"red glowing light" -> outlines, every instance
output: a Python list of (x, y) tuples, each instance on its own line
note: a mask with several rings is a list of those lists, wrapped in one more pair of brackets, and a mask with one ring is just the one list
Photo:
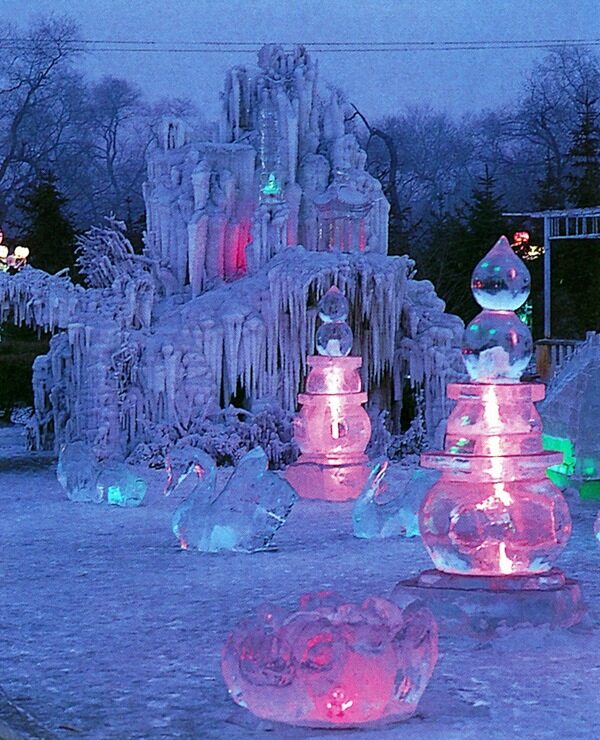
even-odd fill
[(526, 231), (519, 231), (514, 233), (513, 238), (513, 246), (519, 246), (524, 245), (528, 243), (530, 239), (530, 234)]

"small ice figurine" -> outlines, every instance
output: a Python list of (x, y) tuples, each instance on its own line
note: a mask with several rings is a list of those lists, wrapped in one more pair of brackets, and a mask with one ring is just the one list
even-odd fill
[(381, 539), (400, 536), (410, 538), (419, 535), (418, 515), (421, 502), (433, 484), (440, 476), (439, 472), (420, 468), (410, 471), (397, 465), (391, 466), (386, 458), (376, 463), (359, 497), (354, 504), (352, 513), (354, 537), (372, 539)]
[(332, 357), (346, 357), (352, 349), (353, 337), (352, 331), (346, 322), (349, 310), (348, 299), (333, 285), (323, 297), (318, 305), (319, 316), (323, 322), (316, 335), (317, 350), (320, 355)]
[(60, 449), (57, 468), (57, 479), (71, 501), (82, 502), (101, 503), (103, 494), (98, 490), (96, 485), (99, 469), (97, 460), (92, 448), (82, 441), (76, 441), (64, 444)]
[(483, 309), (467, 326), (464, 333), (462, 352), (467, 371), (474, 382), (518, 382), (531, 358), (533, 345), (530, 331), (514, 312), (527, 299), (530, 289), (530, 276), (525, 264), (512, 250), (504, 235), (479, 263), (474, 270), (471, 283), (472, 292), (476, 300)]
[[(250, 552), (267, 549), (275, 533), (285, 522), (297, 497), (292, 487), (283, 479), (268, 469), (268, 460), (263, 450), (259, 446), (243, 456), (222, 492), (216, 492), (216, 469), (213, 460), (205, 453), (197, 451), (193, 462), (190, 466), (188, 475), (193, 476), (196, 484), (190, 495), (176, 510), (173, 516), (172, 528), (183, 549), (196, 549), (206, 552), (215, 552), (226, 550)], [(174, 491), (185, 482), (186, 477), (182, 476)]]

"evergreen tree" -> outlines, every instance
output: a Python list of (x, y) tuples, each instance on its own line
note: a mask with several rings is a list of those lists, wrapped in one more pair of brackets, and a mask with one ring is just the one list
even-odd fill
[(587, 96), (582, 109), (579, 125), (573, 133), (573, 140), (569, 155), (571, 173), (568, 177), (570, 199), (573, 205), (580, 208), (594, 206), (600, 204), (600, 129), (596, 100)]
[(32, 188), (21, 205), (21, 209), (25, 215), (28, 223), (22, 242), (30, 251), (30, 262), (33, 266), (51, 273), (54, 273), (66, 267), (72, 268), (75, 261), (75, 231), (65, 213), (66, 200), (57, 189), (55, 176), (49, 172)]
[(504, 208), (501, 197), (495, 193), (496, 186), (494, 178), (490, 173), (486, 164), (484, 175), (479, 179), (478, 184), (473, 190), (471, 202), (466, 205), (466, 236), (474, 251), (477, 260), (481, 258), (505, 232), (507, 225), (506, 219), (503, 215)]
[(565, 195), (564, 188), (553, 166), (549, 152), (544, 159), (544, 176), (537, 182), (538, 188), (535, 197), (536, 206), (541, 210), (554, 209), (562, 209), (565, 205)]

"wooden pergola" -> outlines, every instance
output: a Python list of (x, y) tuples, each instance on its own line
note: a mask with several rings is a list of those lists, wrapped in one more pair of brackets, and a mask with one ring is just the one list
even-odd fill
[(556, 240), (589, 239), (600, 239), (600, 205), (594, 207), (514, 213), (503, 213), (507, 217), (519, 217), (533, 219), (543, 219), (544, 249), (544, 337), (551, 338), (551, 250), (552, 242)]

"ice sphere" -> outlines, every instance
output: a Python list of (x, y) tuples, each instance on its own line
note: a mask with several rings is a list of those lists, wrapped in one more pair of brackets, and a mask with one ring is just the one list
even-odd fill
[(126, 507), (138, 506), (143, 502), (147, 489), (147, 483), (139, 474), (127, 465), (119, 461), (110, 460), (100, 464), (96, 485), (100, 498), (105, 500), (110, 504)]
[(57, 478), (70, 500), (78, 502), (87, 502), (98, 503), (102, 501), (102, 494), (97, 488), (96, 483), (99, 471), (97, 459), (91, 447), (81, 441), (76, 441), (65, 444), (60, 449), (57, 468)]
[(316, 335), (316, 340), (317, 350), (320, 355), (332, 357), (343, 357), (348, 356), (352, 348), (353, 338), (352, 329), (343, 321), (332, 321), (322, 324), (319, 328)]
[(482, 308), (498, 310), (515, 310), (523, 304), (529, 295), (530, 291), (530, 277), (528, 269), (524, 263), (513, 251), (506, 237), (502, 236), (474, 269), (471, 281), (471, 288), (476, 301)]
[(483, 382), (517, 382), (526, 368), (532, 356), (533, 344), (530, 331), (513, 311), (487, 310), (481, 312), (469, 323), (464, 332), (462, 348), (463, 358), (467, 370), (472, 380)]
[(216, 470), (213, 460), (204, 453), (199, 453), (188, 474), (196, 477), (197, 481), (192, 493), (176, 510), (173, 516), (173, 531), (184, 549), (192, 548), (207, 552), (226, 550), (252, 552), (267, 548), (276, 532), (285, 522), (297, 497), (292, 487), (283, 479), (268, 469), (268, 460), (262, 448), (258, 447), (243, 456), (223, 490), (219, 493), (215, 492)]
[(349, 304), (347, 299), (336, 286), (332, 286), (321, 299), (318, 306), (319, 316), (323, 322), (327, 322), (346, 321), (349, 311)]
[(397, 536), (414, 537), (419, 535), (418, 514), (421, 502), (428, 490), (439, 477), (439, 472), (422, 469), (408, 470), (397, 465), (390, 466), (388, 460), (384, 459), (376, 463), (359, 497), (354, 504), (352, 513), (354, 537), (380, 539)]
[(413, 601), (402, 608), (382, 598), (371, 597), (361, 604), (346, 603), (337, 595), (327, 592), (302, 596), (298, 612), (288, 612), (264, 604), (254, 617), (241, 623), (229, 636), (222, 652), (222, 673), (233, 700), (263, 719), (310, 727), (352, 727), (380, 721), (392, 722), (412, 716), (434, 670), (438, 648), (437, 626), (432, 614), (421, 602)]

